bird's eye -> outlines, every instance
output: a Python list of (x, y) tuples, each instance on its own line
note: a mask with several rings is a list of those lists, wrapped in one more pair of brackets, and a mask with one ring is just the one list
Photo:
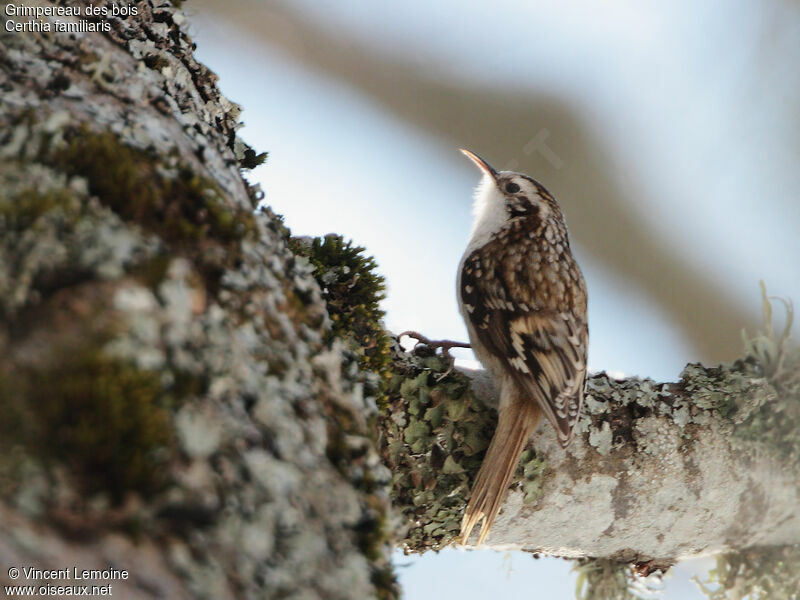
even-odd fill
[(517, 184), (513, 182), (508, 182), (505, 187), (505, 191), (509, 193), (515, 193), (519, 191), (521, 187)]

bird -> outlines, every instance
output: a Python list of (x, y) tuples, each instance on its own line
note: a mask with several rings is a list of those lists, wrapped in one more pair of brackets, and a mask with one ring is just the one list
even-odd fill
[(457, 280), (458, 303), (474, 354), (500, 387), (499, 421), (476, 478), (461, 524), (461, 542), (465, 546), (475, 526), (483, 520), (477, 543), (480, 547), (490, 532), (524, 447), (544, 414), (555, 429), (561, 446), (565, 449), (573, 439), (583, 402), (588, 342), (587, 293), (584, 277), (571, 251), (565, 219), (557, 202), (544, 186), (528, 175), (510, 171), (496, 171), (487, 161), (469, 150), (459, 149), (482, 171), (482, 178), (474, 193), (474, 220), (468, 244), (460, 262)]

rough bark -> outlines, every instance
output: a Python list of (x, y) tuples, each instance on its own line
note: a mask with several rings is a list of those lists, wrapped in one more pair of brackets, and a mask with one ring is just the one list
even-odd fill
[[(387, 474), (375, 450), (373, 380), (360, 372), (352, 354), (330, 336), (330, 319), (310, 267), (289, 252), (282, 223), (268, 212), (252, 213), (258, 194), (242, 177), (241, 168), (256, 165), (259, 157), (236, 137), (239, 109), (220, 94), (214, 74), (192, 58), (193, 45), (182, 27), (185, 17), (166, 2), (151, 0), (131, 4), (139, 14), (124, 18), (59, 17), (62, 22), (109, 23), (110, 31), (3, 33), (0, 42), (0, 406), (0, 583), (35, 584), (46, 582), (8, 579), (7, 567), (126, 569), (131, 579), (114, 582), (124, 597), (212, 598), (243, 597), (361, 598), (394, 595), (384, 524), (388, 507)], [(5, 17), (14, 22), (54, 23), (55, 18)], [(26, 6), (53, 6), (46, 2), (25, 2)]]
[[(788, 358), (781, 351), (714, 368), (688, 364), (677, 383), (662, 383), (636, 378), (616, 380), (601, 372), (588, 380), (585, 409), (575, 442), (564, 452), (549, 425), (541, 425), (522, 459), (518, 473), (486, 545), (495, 549), (517, 549), (572, 558), (591, 557), (665, 566), (689, 557), (729, 552), (745, 548), (800, 544), (800, 431), (800, 360)], [(454, 541), (470, 486), (495, 423), (496, 390), (483, 371), (458, 371), (440, 379), (446, 368), (441, 358), (406, 355), (396, 348), (395, 361), (399, 371), (391, 389), (390, 412), (383, 420), (386, 436), (383, 457), (392, 470), (396, 504), (407, 517), (404, 544), (407, 551), (435, 550)], [(782, 356), (780, 367), (774, 367), (777, 355)]]

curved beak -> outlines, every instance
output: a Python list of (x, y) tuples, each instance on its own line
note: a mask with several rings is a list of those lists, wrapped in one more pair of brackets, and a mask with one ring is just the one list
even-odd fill
[(461, 147), (460, 152), (466, 156), (484, 173), (493, 179), (497, 179), (498, 172), (482, 158), (473, 152)]

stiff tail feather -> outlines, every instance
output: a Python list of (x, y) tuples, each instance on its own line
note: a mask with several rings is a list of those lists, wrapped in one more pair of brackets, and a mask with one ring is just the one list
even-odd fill
[(517, 467), (520, 456), (531, 434), (536, 427), (541, 416), (541, 411), (532, 399), (516, 398), (500, 412), (498, 424), (473, 486), (472, 493), (461, 524), (461, 544), (466, 543), (474, 527), (483, 519), (483, 522), (477, 544), (481, 545), (488, 535), (501, 506), (507, 488)]

